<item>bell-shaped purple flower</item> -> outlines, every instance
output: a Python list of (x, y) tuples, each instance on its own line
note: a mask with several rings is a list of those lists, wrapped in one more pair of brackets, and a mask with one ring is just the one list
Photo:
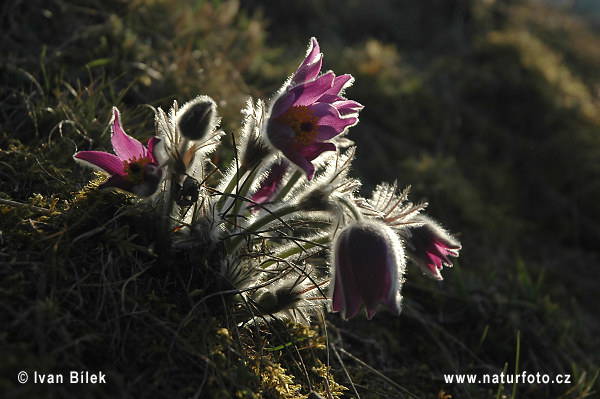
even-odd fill
[(353, 79), (351, 75), (336, 76), (332, 71), (319, 76), (321, 70), (322, 56), (317, 40), (312, 38), (306, 57), (290, 80), (277, 95), (272, 103), (266, 127), (266, 134), (270, 143), (279, 150), (293, 163), (305, 171), (309, 180), (313, 177), (315, 169), (312, 161), (325, 151), (336, 151), (335, 143), (327, 141), (341, 134), (358, 122), (358, 111), (363, 108), (361, 104), (343, 97), (343, 90), (351, 84)]
[(152, 195), (156, 190), (162, 176), (162, 171), (155, 160), (153, 153), (155, 147), (159, 140), (154, 137), (150, 138), (147, 148), (137, 140), (124, 132), (120, 119), (120, 114), (117, 108), (113, 106), (113, 112), (111, 144), (116, 155), (99, 151), (82, 151), (74, 154), (75, 160), (94, 168), (99, 169), (109, 174), (110, 178), (99, 186), (99, 188), (117, 188), (144, 197)]
[(332, 299), (332, 311), (341, 311), (343, 319), (350, 319), (356, 315), (364, 302), (367, 317), (371, 319), (381, 301), (394, 313), (399, 314), (401, 309), (401, 297), (400, 293), (405, 265), (402, 245), (396, 233), (384, 223), (379, 221), (370, 220), (356, 222), (348, 226), (339, 234), (333, 246), (333, 259), (334, 271)]
[(440, 272), (443, 266), (452, 267), (449, 256), (458, 257), (461, 247), (460, 243), (440, 226), (437, 222), (426, 216), (422, 215), (418, 215), (414, 221), (421, 224), (408, 229), (408, 234), (404, 235), (407, 246), (407, 253), (410, 259), (420, 267), (424, 273), (436, 279), (441, 280), (443, 279)]

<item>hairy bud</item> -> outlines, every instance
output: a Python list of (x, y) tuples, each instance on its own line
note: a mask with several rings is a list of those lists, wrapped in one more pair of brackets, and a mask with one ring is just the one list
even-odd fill
[(216, 103), (210, 97), (202, 95), (184, 105), (178, 113), (178, 117), (176, 123), (179, 130), (183, 136), (190, 140), (200, 140), (214, 130), (217, 121), (216, 114)]

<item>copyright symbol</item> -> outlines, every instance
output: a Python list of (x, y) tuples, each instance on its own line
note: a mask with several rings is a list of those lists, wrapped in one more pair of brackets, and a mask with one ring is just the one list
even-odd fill
[(26, 383), (28, 380), (28, 374), (24, 371), (22, 371), (18, 373), (18, 381), (22, 384)]

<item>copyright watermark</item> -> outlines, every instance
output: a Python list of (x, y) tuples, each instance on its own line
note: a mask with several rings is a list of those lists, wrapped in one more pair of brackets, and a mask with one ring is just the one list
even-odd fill
[(21, 384), (25, 384), (28, 380), (29, 376), (28, 375), (25, 371), (22, 371), (18, 373), (18, 380)]
[(71, 371), (67, 373), (58, 373), (54, 374), (50, 373), (39, 373), (34, 370), (32, 379), (30, 382), (28, 373), (24, 371), (20, 371), (17, 376), (18, 383), (24, 384), (28, 382), (36, 384), (61, 384), (65, 383), (74, 384), (106, 384), (106, 374), (102, 372), (95, 373), (87, 371)]

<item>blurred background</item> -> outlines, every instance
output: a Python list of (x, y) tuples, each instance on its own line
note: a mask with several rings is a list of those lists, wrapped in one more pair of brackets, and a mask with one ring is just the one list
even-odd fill
[[(370, 323), (361, 318), (345, 323), (335, 315), (328, 316), (345, 349), (420, 398), (482, 398), (486, 397), (567, 398), (597, 397), (600, 360), (600, 302), (597, 298), (600, 276), (600, 2), (592, 0), (430, 0), (266, 1), (84, 0), (8, 1), (0, 7), (0, 124), (0, 196), (5, 199), (42, 204), (66, 200), (89, 180), (89, 172), (73, 166), (72, 152), (108, 147), (107, 125), (112, 105), (120, 106), (127, 132), (142, 139), (153, 132), (153, 113), (140, 103), (168, 108), (175, 99), (181, 104), (199, 94), (208, 94), (218, 102), (225, 132), (235, 132), (242, 119), (240, 112), (248, 96), (268, 99), (301, 61), (311, 36), (318, 38), (324, 57), (324, 70), (353, 74), (356, 82), (345, 93), (365, 106), (349, 137), (359, 145), (353, 175), (362, 179), (365, 197), (377, 183), (398, 181), (400, 186), (411, 185), (412, 202), (429, 201), (428, 212), (461, 240), (464, 248), (453, 269), (445, 269), (442, 283), (425, 278), (416, 268), (409, 268), (404, 290), (404, 313), (396, 319), (382, 311)], [(572, 375), (572, 385), (532, 385), (506, 386), (446, 384), (442, 374), (461, 373), (477, 374), (514, 372), (517, 357), (521, 371)], [(410, 397), (348, 358), (346, 366), (362, 397)], [(35, 345), (15, 350), (21, 325), (7, 312), (2, 340), (6, 368), (23, 352), (35, 358)], [(6, 214), (2, 219), (2, 262), (21, 258), (32, 249), (9, 233), (16, 225)], [(15, 273), (3, 272), (3, 303), (36, 298), (32, 291), (11, 291)], [(345, 374), (337, 367), (338, 382), (348, 385)], [(220, 160), (232, 157), (231, 151), (223, 151)], [(15, 382), (3, 375), (5, 387)]]

